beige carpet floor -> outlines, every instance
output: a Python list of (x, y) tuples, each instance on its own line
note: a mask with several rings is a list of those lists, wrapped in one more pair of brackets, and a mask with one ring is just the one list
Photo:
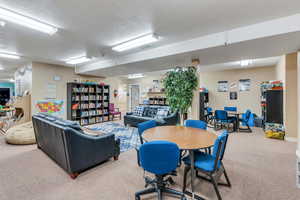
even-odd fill
[[(144, 184), (143, 179), (143, 171), (136, 165), (136, 154), (134, 150), (121, 154), (120, 159), (116, 161), (111, 160), (105, 163), (83, 173), (75, 180), (70, 179), (65, 172), (34, 145), (26, 146), (13, 146), (5, 143), (3, 137), (0, 137), (0, 200), (129, 200), (134, 199), (134, 192), (143, 189)], [(232, 183), (232, 188), (220, 187), (221, 194), (225, 200), (300, 200), (300, 189), (297, 189), (295, 185), (296, 158), (295, 153), (296, 147), (296, 143), (268, 139), (264, 138), (261, 129), (255, 129), (255, 133), (250, 134), (246, 133), (239, 133), (231, 134), (224, 159), (224, 163)], [(206, 182), (196, 180), (197, 192), (209, 199), (216, 199), (215, 193), (211, 184)], [(179, 176), (175, 178), (177, 185), (174, 187), (181, 188), (182, 182), (182, 169), (178, 169)], [(152, 195), (143, 199), (155, 199)], [(168, 196), (166, 199), (175, 199)]]

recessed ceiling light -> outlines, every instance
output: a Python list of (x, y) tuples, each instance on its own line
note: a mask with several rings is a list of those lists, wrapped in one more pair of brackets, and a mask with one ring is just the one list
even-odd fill
[(74, 65), (83, 63), (87, 62), (91, 60), (92, 59), (85, 56), (81, 56), (83, 57), (71, 58), (66, 61), (67, 65), (68, 64)]
[(143, 78), (144, 76), (144, 75), (140, 73), (138, 74), (130, 74), (128, 75), (128, 79), (134, 79), (139, 78)]
[(6, 22), (2, 21), (0, 21), (0, 26), (3, 27), (6, 25)]
[(55, 34), (58, 30), (59, 29), (55, 27), (46, 23), (40, 21), (23, 15), (7, 9), (3, 8), (0, 7), (0, 18), (7, 21), (18, 24), (19, 25), (27, 27), (38, 31), (46, 33), (50, 35), (51, 35)]
[(20, 59), (20, 56), (15, 54), (16, 53), (6, 53), (2, 52), (4, 53), (0, 52), (0, 57), (4, 58), (13, 59)]
[(127, 50), (141, 46), (155, 42), (159, 40), (159, 37), (154, 34), (150, 33), (152, 34), (145, 35), (128, 41), (120, 44), (113, 47), (112, 50), (120, 52), (123, 51)]
[(254, 62), (251, 60), (242, 60), (241, 62), (240, 60), (240, 65), (243, 67), (248, 66)]

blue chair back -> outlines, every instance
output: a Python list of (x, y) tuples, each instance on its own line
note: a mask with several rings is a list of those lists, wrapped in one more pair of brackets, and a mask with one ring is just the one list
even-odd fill
[(212, 154), (215, 159), (215, 161), (214, 170), (218, 169), (220, 166), (222, 159), (223, 159), (226, 147), (228, 138), (228, 133), (229, 132), (225, 131), (220, 135), (219, 135), (214, 144), (213, 150), (213, 154)]
[(187, 127), (197, 128), (205, 130), (207, 129), (207, 123), (203, 121), (199, 120), (186, 120), (184, 125)]
[(218, 120), (227, 120), (228, 119), (228, 115), (227, 111), (221, 110), (216, 110), (215, 113), (215, 119)]
[(140, 139), (141, 144), (143, 144), (143, 142), (142, 135), (145, 130), (156, 127), (157, 125), (156, 121), (155, 120), (152, 120), (144, 122), (138, 124), (138, 131)]
[(224, 110), (227, 111), (236, 112), (237, 111), (237, 107), (224, 107)]
[(139, 153), (141, 166), (143, 168), (147, 171), (156, 175), (163, 175), (168, 173), (176, 169), (179, 163), (180, 151), (177, 145), (174, 143), (166, 141), (151, 141), (153, 142), (148, 142), (144, 144), (140, 147)]
[(208, 113), (210, 113), (214, 110), (210, 107), (206, 107), (207, 114)]
[(247, 121), (247, 123), (250, 118), (251, 112), (248, 108), (248, 110), (246, 110), (245, 115), (245, 121)]

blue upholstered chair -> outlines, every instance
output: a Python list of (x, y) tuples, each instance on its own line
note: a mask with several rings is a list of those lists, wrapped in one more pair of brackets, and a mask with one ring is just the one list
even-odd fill
[[(186, 127), (197, 128), (205, 130), (207, 130), (207, 123), (203, 121), (199, 120), (187, 120), (184, 122), (184, 126)], [(206, 152), (210, 152), (210, 148), (206, 148), (205, 150)], [(183, 156), (185, 155), (180, 154)]]
[(186, 120), (184, 124), (186, 127), (198, 128), (201, 129), (206, 130), (207, 128), (207, 123), (203, 121), (199, 120)]
[[(231, 187), (231, 183), (230, 182), (222, 161), (225, 151), (228, 138), (228, 132), (224, 131), (216, 140), (214, 144), (213, 150), (213, 154), (212, 155), (201, 152), (199, 152), (195, 153), (195, 158), (194, 163), (195, 169), (197, 172), (197, 177), (198, 177), (211, 182), (213, 185), (217, 195), (218, 199), (220, 200), (222, 199), (220, 193), (218, 189), (218, 185), (222, 185), (226, 186)], [(187, 175), (191, 168), (191, 162), (189, 156), (188, 156), (183, 159), (183, 160), (185, 164), (184, 175), (183, 187), (183, 191), (185, 191), (186, 187)], [(221, 183), (217, 180), (215, 175), (221, 173), (223, 173), (225, 177), (227, 183)], [(199, 172), (203, 174), (207, 176), (202, 176), (198, 175), (198, 171)], [(205, 177), (209, 177), (209, 179), (207, 178)]]
[(240, 126), (239, 131), (244, 132), (249, 132), (251, 133), (252, 131), (250, 127), (249, 122), (251, 114), (251, 112), (248, 108), (248, 110), (246, 110), (246, 112), (242, 114), (242, 118), (238, 120), (240, 121), (238, 122), (243, 122), (241, 123), (247, 127), (245, 128), (241, 128)]
[(214, 118), (213, 113), (213, 109), (210, 107), (206, 107), (205, 110), (206, 114), (205, 112), (205, 118), (207, 123), (212, 123)]
[(224, 110), (227, 111), (233, 112), (237, 112), (237, 107), (224, 107)]
[(143, 144), (140, 148), (139, 155), (140, 153), (140, 159), (141, 167), (146, 171), (151, 173), (155, 175), (155, 179), (145, 178), (146, 186), (151, 185), (151, 188), (147, 188), (141, 191), (135, 193), (135, 199), (140, 200), (140, 196), (143, 195), (153, 193), (158, 193), (158, 199), (162, 200), (163, 193), (167, 193), (181, 197), (182, 200), (186, 199), (183, 193), (166, 187), (168, 180), (168, 176), (172, 171), (176, 170), (179, 160), (180, 151), (177, 145), (174, 143), (166, 141), (154, 141), (148, 142)]
[(218, 126), (221, 126), (221, 128), (225, 127), (228, 131), (229, 129), (229, 125), (232, 124), (234, 125), (235, 121), (235, 119), (228, 117), (228, 115), (227, 111), (221, 110), (216, 110), (215, 113), (215, 120), (214, 127), (216, 130)]
[[(155, 120), (152, 120), (144, 122), (138, 124), (138, 132), (141, 145), (142, 144), (144, 143), (142, 136), (143, 132), (148, 129), (153, 128), (157, 126), (157, 124)], [(136, 148), (137, 154), (137, 162), (140, 167), (139, 151), (139, 148)]]

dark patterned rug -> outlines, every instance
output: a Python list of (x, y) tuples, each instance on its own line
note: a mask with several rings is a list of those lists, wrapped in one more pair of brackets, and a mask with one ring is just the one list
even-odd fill
[(113, 122), (109, 122), (105, 123), (92, 125), (87, 128), (90, 128), (92, 130), (96, 130), (107, 133), (111, 133), (115, 134), (115, 137), (119, 139), (120, 139), (120, 148), (121, 152), (125, 152), (131, 149), (138, 147), (140, 144), (137, 128), (131, 127), (126, 127), (123, 125), (119, 123)]

